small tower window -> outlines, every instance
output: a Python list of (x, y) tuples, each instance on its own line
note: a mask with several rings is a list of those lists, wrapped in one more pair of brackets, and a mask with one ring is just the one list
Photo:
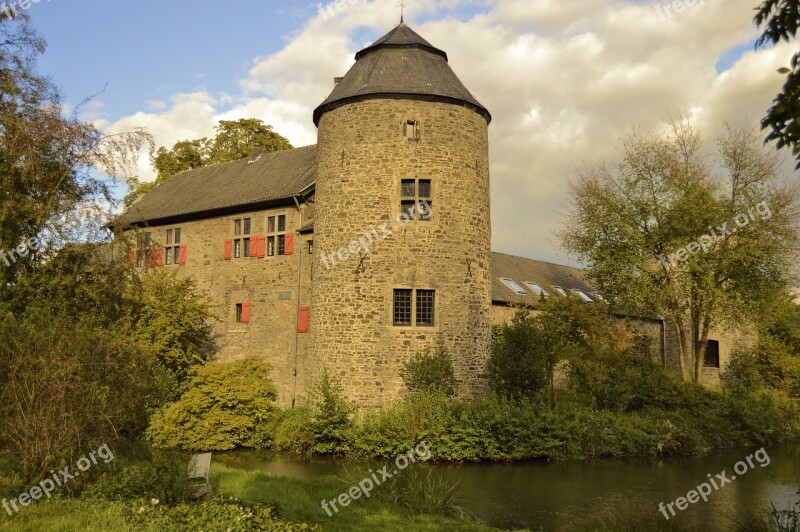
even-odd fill
[(408, 140), (421, 138), (421, 128), (419, 123), (415, 120), (408, 120), (405, 125), (405, 135)]
[(403, 179), (401, 182), (401, 214), (407, 215), (409, 219), (416, 220), (430, 221), (432, 217), (432, 181), (429, 179)]

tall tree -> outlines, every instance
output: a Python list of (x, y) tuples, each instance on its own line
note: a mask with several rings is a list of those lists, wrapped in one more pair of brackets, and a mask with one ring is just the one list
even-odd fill
[(250, 156), (255, 148), (260, 148), (269, 153), (293, 148), (289, 141), (260, 120), (251, 118), (234, 121), (220, 121), (216, 127), (216, 134), (214, 139), (203, 138), (194, 140), (186, 140), (178, 142), (169, 150), (161, 146), (151, 163), (158, 175), (154, 182), (140, 183), (125, 197), (125, 204), (129, 205), (161, 183), (181, 172), (206, 166), (238, 160)]
[(67, 239), (73, 222), (86, 217), (87, 213), (104, 211), (98, 207), (113, 202), (109, 192), (110, 176), (124, 175), (142, 148), (153, 145), (150, 136), (142, 130), (110, 136), (104, 135), (91, 124), (82, 122), (77, 117), (77, 112), (65, 118), (58, 90), (47, 78), (37, 74), (35, 69), (37, 57), (45, 50), (45, 42), (30, 29), (28, 17), (23, 13), (13, 15), (6, 10), (0, 14), (0, 247), (6, 254), (0, 257), (0, 282), (9, 282), (34, 260), (36, 253), (29, 253), (28, 241), (46, 236), (49, 244)]
[(699, 133), (684, 120), (672, 124), (671, 134), (664, 137), (633, 136), (626, 142), (619, 165), (612, 169), (602, 165), (586, 166), (571, 185), (573, 204), (563, 234), (565, 247), (589, 266), (590, 275), (606, 298), (621, 311), (664, 316), (677, 331), (682, 369), (686, 380), (700, 381), (709, 332), (713, 327), (737, 324), (764, 307), (775, 293), (789, 285), (798, 243), (798, 189), (782, 186), (778, 173), (779, 163), (776, 154), (766, 153), (755, 132), (728, 127), (716, 143), (716, 154), (706, 151)]
[[(775, 99), (767, 115), (762, 121), (762, 129), (771, 129), (766, 141), (776, 141), (778, 149), (789, 146), (798, 162), (796, 167), (800, 169), (800, 51), (793, 56), (788, 67), (780, 68), (779, 73), (787, 75), (787, 79), (781, 92)], [(800, 0), (764, 0), (758, 8), (755, 23), (759, 28), (763, 27), (763, 32), (756, 43), (758, 48), (771, 44), (776, 44), (782, 40), (788, 41), (795, 38), (800, 24)]]

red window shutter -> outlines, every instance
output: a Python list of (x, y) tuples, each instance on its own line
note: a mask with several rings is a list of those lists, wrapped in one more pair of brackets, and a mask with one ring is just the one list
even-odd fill
[(163, 249), (155, 246), (150, 248), (150, 265), (153, 267), (159, 267), (163, 266)]
[(232, 258), (232, 240), (228, 239), (229, 240), (225, 240), (224, 247), (224, 260), (231, 260)]
[(248, 301), (246, 301), (242, 303), (242, 308), (241, 323), (249, 323), (250, 319), (251, 303)]
[(289, 255), (293, 254), (293, 233), (287, 233), (285, 236), (285, 240), (284, 251), (285, 255)]
[(129, 268), (134, 268), (135, 264), (135, 250), (133, 249), (129, 249), (128, 252), (128, 256)]
[(187, 245), (182, 245), (180, 246), (179, 257), (179, 264), (181, 265), (185, 265), (187, 261)]
[(265, 257), (266, 237), (259, 237), (258, 242), (258, 258), (263, 258)]
[(310, 311), (309, 307), (302, 307), (299, 309), (298, 322), (298, 333), (307, 333), (309, 329), (309, 317)]

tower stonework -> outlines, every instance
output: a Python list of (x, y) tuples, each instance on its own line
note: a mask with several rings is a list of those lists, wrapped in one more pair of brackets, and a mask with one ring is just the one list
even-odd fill
[[(347, 399), (370, 405), (400, 397), (406, 388), (400, 374), (403, 364), (426, 347), (444, 346), (452, 355), (460, 394), (467, 395), (484, 388), (484, 373), (491, 345), (490, 212), (488, 137), (489, 112), (469, 93), (450, 68), (445, 53), (433, 47), (403, 23), (374, 44), (358, 53), (353, 67), (313, 115), (318, 127), (317, 176), (311, 326), (313, 348), (306, 386), (311, 386), (325, 370), (342, 386)], [(395, 290), (411, 291), (411, 324), (396, 324)], [(417, 322), (419, 290), (434, 298), (433, 324)], [(409, 200), (424, 204), (408, 218)], [(430, 220), (422, 218), (429, 204)]]

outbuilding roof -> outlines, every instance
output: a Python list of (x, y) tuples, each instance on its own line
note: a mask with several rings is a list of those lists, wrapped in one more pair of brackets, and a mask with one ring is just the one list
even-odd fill
[(268, 153), (255, 153), (252, 157), (188, 171), (177, 175), (158, 185), (131, 206), (112, 223), (116, 225), (124, 225), (156, 222), (160, 220), (196, 215), (200, 217), (209, 217), (222, 210), (286, 199), (300, 194), (316, 181), (316, 145)]

